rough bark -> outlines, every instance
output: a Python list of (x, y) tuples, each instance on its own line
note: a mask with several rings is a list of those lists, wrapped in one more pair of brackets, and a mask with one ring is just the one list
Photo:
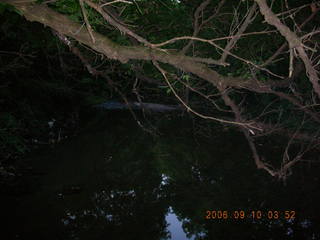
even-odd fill
[(290, 49), (296, 49), (300, 58), (301, 58), (305, 65), (306, 71), (314, 90), (320, 99), (320, 92), (319, 77), (317, 72), (305, 50), (305, 46), (303, 44), (301, 40), (296, 34), (295, 32), (291, 31), (289, 27), (282, 23), (278, 17), (273, 13), (267, 4), (265, 0), (255, 0), (259, 6), (261, 14), (263, 15), (267, 23), (274, 26), (287, 41), (289, 45)]
[[(249, 88), (254, 91), (253, 86), (260, 88), (253, 79), (245, 79), (233, 77), (226, 77), (222, 76), (215, 71), (207, 67), (207, 65), (200, 63), (197, 58), (190, 57), (173, 51), (162, 50), (143, 46), (123, 46), (119, 45), (103, 35), (93, 31), (91, 36), (87, 29), (81, 26), (81, 24), (74, 22), (66, 16), (55, 11), (43, 4), (34, 4), (33, 0), (27, 2), (24, 0), (3, 0), (3, 1), (16, 7), (20, 11), (27, 20), (41, 23), (64, 35), (72, 38), (83, 44), (88, 46), (98, 52), (103, 54), (110, 59), (118, 60), (124, 63), (128, 62), (130, 60), (153, 60), (169, 64), (186, 72), (192, 73), (216, 86), (243, 88)], [(92, 42), (92, 35), (95, 40), (95, 43)]]

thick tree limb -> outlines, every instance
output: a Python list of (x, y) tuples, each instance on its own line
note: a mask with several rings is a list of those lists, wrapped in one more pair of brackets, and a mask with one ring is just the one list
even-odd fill
[[(271, 57), (266, 60), (265, 63), (262, 64), (261, 67), (264, 67), (270, 64), (277, 56), (283, 52), (283, 51), (287, 46), (288, 45), (287, 42), (284, 42)], [(315, 17), (318, 12), (319, 12), (320, 8), (316, 8), (306, 20), (298, 26), (299, 28), (300, 29), (301, 29), (311, 20)], [(309, 3), (308, 5), (310, 5)]]
[[(253, 79), (244, 80), (240, 78), (228, 77), (221, 76), (216, 72), (207, 67), (203, 64), (199, 63), (199, 59), (175, 53), (165, 52), (155, 49), (140, 46), (134, 47), (120, 46), (110, 40), (106, 37), (96, 32), (92, 32), (93, 36), (96, 41), (93, 45), (89, 32), (79, 24), (72, 21), (67, 17), (52, 10), (45, 5), (33, 5), (29, 3), (25, 4), (24, 0), (17, 0), (15, 1), (10, 1), (10, 3), (15, 5), (24, 15), (29, 21), (37, 21), (49, 26), (60, 33), (73, 38), (112, 59), (119, 60), (122, 62), (126, 62), (131, 59), (150, 60), (154, 60), (172, 65), (186, 72), (192, 73), (203, 79), (204, 79), (218, 87), (228, 87), (245, 88), (257, 92), (270, 92), (270, 87), (273, 83), (262, 84)], [(317, 117), (313, 115), (313, 119), (317, 120)], [(277, 85), (280, 83), (276, 82), (274, 84)], [(301, 105), (295, 104), (301, 107)]]
[(259, 6), (261, 14), (264, 16), (268, 24), (275, 26), (283, 37), (285, 37), (291, 49), (296, 49), (300, 57), (304, 63), (305, 64), (306, 72), (313, 86), (314, 91), (315, 91), (319, 98), (320, 98), (320, 91), (319, 78), (318, 74), (316, 70), (313, 66), (311, 61), (308, 56), (306, 52), (303, 44), (300, 38), (285, 25), (281, 22), (279, 18), (273, 13), (269, 7), (266, 2), (266, 0), (255, 0)]
[(44, 5), (34, 4), (31, 2), (25, 3), (25, 0), (2, 0), (5, 2), (15, 6), (16, 8), (20, 10), (27, 20), (39, 22), (49, 27), (90, 47), (94, 50), (105, 55), (107, 57), (111, 59), (118, 60), (124, 63), (128, 62), (130, 59), (135, 60), (155, 60), (160, 62), (169, 64), (186, 72), (192, 73), (216, 86), (235, 87), (240, 88), (254, 85), (256, 80), (250, 79), (245, 79), (228, 76), (228, 77), (221, 76), (215, 71), (207, 67), (205, 64), (199, 63), (199, 59), (204, 63), (204, 59), (195, 58), (183, 55), (176, 52), (162, 50), (140, 46), (136, 46), (132, 47), (128, 46), (121, 46), (108, 39), (107, 37), (96, 32), (92, 32), (93, 35), (96, 42), (93, 44), (88, 30), (77, 23), (72, 21), (68, 17), (53, 10)]

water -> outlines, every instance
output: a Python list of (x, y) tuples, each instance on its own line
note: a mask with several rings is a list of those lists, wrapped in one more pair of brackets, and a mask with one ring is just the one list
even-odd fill
[(170, 235), (171, 239), (182, 240), (190, 239), (194, 239), (194, 237), (192, 237), (188, 238), (184, 230), (183, 229), (181, 221), (180, 222), (178, 218), (170, 208), (171, 211), (166, 215), (166, 221), (168, 225), (167, 229), (170, 233)]
[[(28, 160), (34, 168), (33, 173), (23, 178), (27, 194), (2, 196), (1, 213), (2, 239), (139, 239), (172, 239), (176, 240), (197, 239), (320, 239), (319, 212), (319, 166), (302, 163), (295, 168), (293, 176), (284, 184), (273, 179), (263, 171), (257, 171), (246, 142), (240, 133), (195, 126), (192, 121), (181, 119), (168, 120), (164, 117), (152, 122), (159, 127), (161, 135), (153, 136), (146, 133), (133, 122), (130, 117), (122, 113), (105, 114), (77, 137), (66, 141), (52, 148), (46, 149)], [(278, 155), (271, 144), (264, 146), (265, 157), (277, 160)]]

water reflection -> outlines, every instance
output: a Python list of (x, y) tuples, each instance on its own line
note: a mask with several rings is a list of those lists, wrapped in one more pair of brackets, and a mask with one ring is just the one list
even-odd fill
[[(181, 120), (164, 122), (161, 129), (162, 135), (157, 137), (150, 136), (120, 116), (113, 115), (108, 122), (104, 120), (75, 139), (64, 143), (32, 160), (36, 171), (46, 173), (42, 176), (31, 177), (26, 180), (33, 190), (30, 194), (19, 199), (19, 203), (10, 207), (17, 210), (11, 217), (15, 219), (8, 229), (10, 233), (14, 233), (14, 239), (130, 239), (177, 239), (290, 239), (320, 239), (319, 212), (319, 181), (315, 177), (318, 171), (316, 167), (309, 169), (303, 165), (296, 169), (293, 177), (289, 179), (286, 186), (279, 182), (271, 180), (269, 176), (256, 170), (251, 158), (251, 153), (241, 135), (216, 131), (214, 136), (210, 138), (195, 137), (192, 130), (192, 124)], [(278, 211), (282, 213), (291, 209), (297, 212), (295, 219), (287, 219), (283, 216), (271, 219), (266, 215), (258, 219), (235, 217), (234, 211), (242, 211), (249, 213), (253, 211)], [(220, 217), (205, 219), (208, 211), (228, 211), (228, 218)]]
[(166, 216), (166, 221), (168, 225), (168, 228), (167, 228), (170, 233), (170, 237), (171, 239), (180, 240), (189, 240), (189, 239), (193, 240), (194, 238), (195, 237), (188, 238), (182, 227), (182, 222), (178, 220), (178, 218), (174, 213), (172, 210), (172, 208), (169, 208), (169, 211), (167, 215)]

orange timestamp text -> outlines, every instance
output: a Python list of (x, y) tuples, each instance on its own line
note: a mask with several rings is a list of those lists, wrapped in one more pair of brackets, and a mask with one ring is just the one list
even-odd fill
[(230, 211), (226, 210), (207, 210), (205, 215), (205, 219), (211, 220), (210, 219), (216, 220), (221, 219), (234, 219), (238, 220), (247, 219), (271, 219), (269, 220), (283, 219), (290, 220), (295, 219), (296, 215), (296, 211), (292, 210), (287, 210), (283, 211), (277, 210), (253, 210), (249, 211), (239, 210)]

